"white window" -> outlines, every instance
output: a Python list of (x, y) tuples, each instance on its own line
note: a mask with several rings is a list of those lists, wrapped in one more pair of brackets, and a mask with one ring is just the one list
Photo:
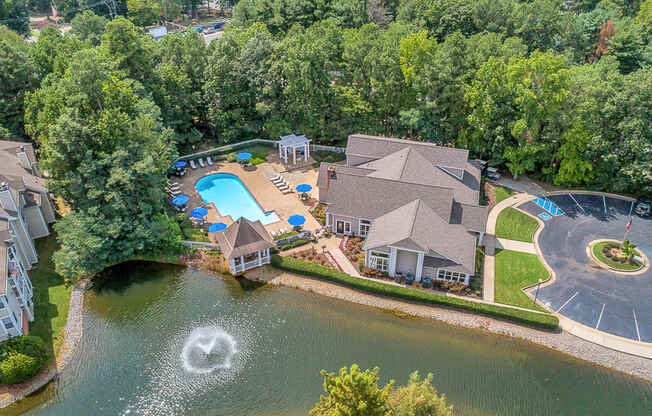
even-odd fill
[(465, 273), (454, 272), (447, 270), (443, 269), (439, 269), (437, 277), (438, 280), (443, 280), (451, 282), (456, 282), (465, 283), (467, 276)]
[(11, 318), (7, 317), (2, 319), (2, 323), (4, 324), (5, 328), (9, 329), (14, 328), (13, 322), (12, 322)]
[(369, 261), (370, 268), (386, 272), (388, 271), (389, 261), (389, 254), (380, 252), (376, 252), (372, 251), (370, 254), (370, 263)]
[(360, 220), (359, 221), (359, 235), (365, 237), (366, 237), (369, 231), (371, 225), (371, 221), (362, 219)]

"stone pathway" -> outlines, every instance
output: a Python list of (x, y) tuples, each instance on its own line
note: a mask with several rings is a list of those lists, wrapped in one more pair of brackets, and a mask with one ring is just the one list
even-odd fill
[(86, 282), (81, 282), (72, 289), (65, 331), (65, 339), (57, 354), (54, 362), (49, 364), (45, 367), (33, 378), (23, 383), (12, 385), (4, 385), (0, 386), (0, 408), (4, 408), (21, 399), (41, 388), (51, 381), (56, 375), (62, 372), (67, 364), (71, 361), (75, 350), (81, 339), (82, 333), (83, 300)]
[(634, 356), (607, 348), (584, 340), (564, 331), (556, 333), (539, 330), (500, 320), (442, 307), (412, 303), (370, 294), (316, 279), (284, 272), (269, 266), (257, 269), (248, 274), (248, 278), (270, 284), (295, 288), (364, 305), (401, 312), (419, 317), (435, 319), (454, 325), (484, 330), (533, 342), (569, 354), (578, 358), (616, 370), (647, 380), (652, 382), (652, 360)]

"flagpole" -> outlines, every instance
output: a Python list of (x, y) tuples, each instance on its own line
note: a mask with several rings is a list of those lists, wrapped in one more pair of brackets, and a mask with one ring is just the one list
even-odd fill
[(631, 226), (632, 215), (633, 205), (634, 207), (634, 203), (633, 200), (630, 206), (630, 211), (628, 217), (628, 221), (626, 225), (626, 230), (624, 234), (622, 242), (623, 241), (624, 243), (627, 234)]

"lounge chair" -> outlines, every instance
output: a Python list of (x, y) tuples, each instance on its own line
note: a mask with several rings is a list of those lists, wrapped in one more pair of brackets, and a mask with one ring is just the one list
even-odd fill
[(288, 194), (293, 192), (293, 190), (289, 187), (280, 191), (284, 194)]
[(182, 187), (178, 184), (174, 185), (168, 185), (167, 189), (174, 190), (180, 190), (181, 188)]
[(199, 164), (203, 169), (205, 166), (203, 159), (204, 158), (199, 158), (198, 161)]
[(178, 190), (174, 191), (170, 190), (168, 190), (168, 194), (171, 196), (177, 196), (182, 194), (182, 191)]
[(209, 166), (210, 164), (212, 167), (213, 163), (213, 162), (210, 156), (209, 155), (206, 159)]
[(197, 165), (195, 164), (194, 160), (190, 160), (190, 162), (189, 163), (192, 169), (197, 169)]
[(279, 175), (277, 178), (273, 178), (271, 181), (272, 183), (277, 184), (285, 181), (283, 177)]
[(277, 235), (276, 232), (272, 231), (270, 233), (272, 237), (275, 237)]
[(181, 184), (177, 183), (179, 182), (173, 181), (168, 180), (167, 183), (168, 186), (171, 187), (178, 186)]

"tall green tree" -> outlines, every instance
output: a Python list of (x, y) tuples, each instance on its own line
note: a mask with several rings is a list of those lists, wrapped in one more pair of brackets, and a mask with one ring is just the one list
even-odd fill
[(2, 0), (0, 3), (0, 25), (5, 25), (10, 29), (22, 35), (28, 34), (29, 28), (29, 17), (28, 4), (27, 0)]
[(71, 209), (71, 213), (62, 218), (55, 226), (62, 247), (53, 257), (57, 272), (74, 280), (92, 275), (108, 265), (127, 259), (137, 253), (178, 247), (180, 236), (175, 231), (173, 222), (165, 216), (163, 186), (166, 172), (176, 155), (172, 139), (172, 131), (162, 126), (159, 110), (147, 97), (141, 85), (127, 78), (94, 49), (86, 49), (75, 54), (64, 75), (58, 79), (51, 78), (36, 92), (29, 95), (27, 113), (28, 131), (40, 145), (41, 163), (51, 176), (48, 185), (51, 191), (62, 198)]
[(363, 371), (354, 363), (349, 370), (345, 367), (341, 369), (338, 375), (322, 370), (321, 374), (324, 378), (323, 386), (325, 394), (320, 396), (320, 400), (310, 412), (310, 416), (384, 416), (387, 412), (387, 402), (393, 383), (388, 384), (380, 389), (378, 385), (378, 377), (379, 367)]
[(81, 41), (89, 41), (92, 46), (98, 46), (100, 43), (108, 20), (103, 16), (99, 16), (89, 10), (85, 10), (74, 17), (71, 21), (71, 29), (70, 34)]
[(419, 373), (415, 371), (414, 373), (410, 374), (407, 386), (401, 386), (393, 390), (389, 396), (387, 402), (389, 410), (388, 414), (392, 416), (453, 416), (453, 410), (452, 406), (446, 406), (445, 395), (438, 395), (437, 391), (432, 385), (433, 375), (429, 374), (423, 379), (420, 378)]
[(29, 45), (17, 34), (4, 26), (0, 26), (0, 124), (17, 136), (24, 137), (24, 128), (23, 124), (24, 114), (24, 102), (25, 94), (37, 87), (37, 72), (30, 52)]

